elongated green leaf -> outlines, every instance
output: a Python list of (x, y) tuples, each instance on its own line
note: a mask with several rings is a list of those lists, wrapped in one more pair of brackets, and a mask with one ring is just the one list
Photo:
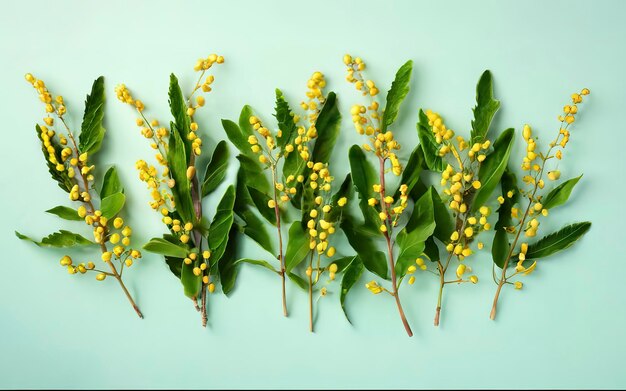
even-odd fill
[[(174, 74), (170, 74), (169, 98), (169, 102), (171, 113), (174, 118), (174, 122), (176, 126), (172, 126), (171, 133), (178, 133), (181, 141), (184, 146), (186, 159), (189, 159), (191, 155), (191, 142), (187, 137), (190, 131), (190, 119), (187, 113), (187, 106), (177, 78)], [(184, 164), (188, 164), (190, 160), (186, 160)]]
[(46, 211), (48, 213), (54, 214), (61, 218), (66, 220), (77, 221), (82, 221), (83, 219), (78, 214), (77, 210), (64, 206), (58, 206), (53, 208)]
[(574, 187), (582, 177), (582, 174), (581, 176), (567, 180), (552, 190), (548, 194), (543, 201), (543, 208), (547, 209), (551, 209), (555, 207), (564, 204), (568, 200), (571, 193)]
[(493, 145), (494, 149), (492, 153), (487, 156), (480, 168), (478, 177), (482, 185), (476, 192), (472, 205), (472, 211), (475, 211), (485, 204), (498, 184), (507, 166), (514, 139), (514, 130), (510, 128), (504, 131), (498, 138)]
[(213, 152), (211, 160), (206, 169), (202, 187), (202, 198), (213, 192), (223, 181), (226, 175), (229, 157), (229, 151), (228, 146), (225, 141), (221, 140), (217, 145)]
[(347, 203), (343, 206), (339, 206), (338, 201), (342, 198), (346, 198), (347, 202), (351, 199), (352, 185), (351, 174), (347, 174), (339, 189), (337, 191), (331, 198), (331, 204), (332, 208), (330, 212), (329, 212), (324, 215), (324, 219), (329, 222), (334, 223), (340, 221), (342, 217), (344, 212), (348, 207), (349, 204)]
[(119, 178), (116, 168), (112, 165), (105, 174), (100, 192), (100, 198), (103, 199), (113, 194), (118, 193), (123, 193), (124, 189)]
[(241, 227), (241, 232), (248, 236), (260, 245), (264, 249), (271, 254), (275, 254), (273, 243), (265, 225), (262, 220), (249, 210), (245, 210), (237, 215), (244, 221), (245, 225)]
[(59, 171), (56, 168), (56, 162), (62, 161), (61, 154), (63, 147), (54, 137), (47, 138), (54, 150), (52, 154), (55, 158), (54, 162), (51, 159), (50, 154), (45, 145), (43, 145), (42, 128), (38, 125), (36, 125), (36, 131), (39, 138), (42, 143), (42, 152), (44, 156), (48, 170), (52, 178), (57, 182), (59, 187), (69, 194), (75, 182), (69, 176), (67, 170)]
[(417, 131), (427, 168), (433, 171), (440, 172), (445, 168), (445, 165), (442, 158), (439, 154), (439, 146), (436, 141), (432, 128), (429, 124), (428, 116), (420, 109), (419, 116), (419, 121), (417, 124)]
[(182, 268), (182, 267), (184, 260), (180, 258), (165, 256), (165, 261), (171, 272), (179, 279), (181, 278)]
[[(519, 190), (517, 186), (517, 180), (515, 174), (507, 167), (502, 175), (500, 183), (504, 202), (498, 207), (498, 220), (495, 225), (495, 229), (505, 228), (513, 225), (513, 222), (511, 214), (511, 210), (518, 201), (519, 197)], [(512, 192), (512, 197), (508, 197), (508, 192)]]
[(242, 154), (251, 159), (255, 159), (256, 158), (255, 154), (251, 151), (251, 146), (248, 142), (247, 136), (244, 135), (238, 125), (232, 121), (226, 119), (222, 119), (222, 125), (225, 131), (228, 138), (231, 142)]
[(336, 95), (334, 92), (330, 92), (327, 97), (323, 107), (319, 114), (315, 124), (317, 131), (317, 136), (313, 150), (312, 157), (312, 161), (319, 162), (328, 163), (336, 142), (339, 132), (341, 120), (341, 115), (338, 108)]
[(435, 227), (435, 220), (432, 200), (434, 189), (431, 187), (428, 192), (421, 197), (415, 204), (413, 212), (405, 228), (397, 236), (396, 241), (400, 249), (396, 262), (396, 275), (403, 276), (406, 274), (408, 266), (414, 263), (416, 258), (423, 254), (426, 240), (433, 234)]
[(388, 271), (387, 260), (383, 252), (376, 250), (372, 237), (364, 233), (362, 228), (355, 226), (355, 225), (350, 217), (346, 216), (341, 223), (341, 227), (351, 246), (357, 253), (366, 268), (373, 273), (385, 279), (388, 279)]
[(580, 223), (576, 223), (566, 226), (560, 230), (544, 237), (535, 243), (529, 245), (526, 255), (526, 259), (536, 259), (546, 257), (571, 246), (589, 230), (591, 226), (591, 222), (582, 222)]
[(89, 240), (78, 234), (64, 230), (59, 231), (51, 234), (43, 238), (40, 242), (35, 240), (16, 231), (14, 232), (18, 238), (24, 240), (29, 241), (41, 247), (57, 247), (62, 248), (78, 246), (94, 245), (98, 244)]
[(308, 291), (308, 281), (298, 275), (294, 273), (287, 273), (288, 278), (293, 282), (300, 288), (305, 291)]
[(345, 306), (345, 302), (347, 295), (351, 289), (360, 278), (362, 274), (364, 266), (362, 262), (358, 256), (355, 256), (345, 270), (341, 282), (341, 286), (340, 301), (342, 309), (345, 315), (348, 322), (352, 323), (349, 317)]
[(91, 93), (86, 98), (84, 115), (81, 127), (81, 132), (79, 136), (79, 149), (81, 153), (85, 153), (92, 154), (96, 152), (100, 149), (105, 132), (102, 122), (104, 115), (104, 104), (105, 100), (104, 85), (104, 78), (101, 76), (93, 82)]
[(248, 105), (244, 105), (240, 113), (238, 121), (241, 133), (243, 134), (246, 139), (249, 136), (254, 134), (253, 126), (250, 122), (250, 117), (254, 115), (252, 108)]
[(225, 250), (218, 262), (218, 270), (223, 293), (227, 295), (231, 293), (235, 286), (235, 284), (238, 273), (237, 259), (238, 247), (241, 237), (235, 224), (233, 224), (229, 233), (229, 238), (227, 242)]
[(401, 195), (400, 186), (404, 183), (407, 187), (407, 194), (409, 194), (420, 179), (420, 175), (422, 171), (423, 167), (426, 167), (425, 161), (424, 154), (419, 144), (412, 152), (406, 165), (403, 171), (401, 180), (400, 185), (394, 194), (394, 199), (398, 199)]
[(503, 227), (496, 229), (493, 241), (492, 248), (492, 258), (494, 263), (500, 268), (504, 268), (504, 264), (510, 250), (510, 245), (506, 231)]
[(153, 238), (143, 246), (143, 249), (149, 252), (182, 259), (186, 257), (189, 252), (188, 248), (181, 243), (180, 244), (176, 244), (162, 238)]
[(434, 239), (434, 236), (432, 236), (427, 239), (425, 243), (424, 254), (432, 262), (436, 262), (440, 260), (440, 256), (439, 249)]
[(276, 96), (276, 102), (275, 113), (274, 115), (278, 122), (278, 126), (281, 132), (280, 136), (276, 136), (277, 142), (277, 146), (282, 149), (295, 138), (296, 133), (296, 125), (293, 119), (293, 113), (287, 102), (284, 98), (282, 91), (278, 89), (275, 90)]
[(261, 192), (266, 194), (270, 192), (271, 188), (270, 184), (265, 175), (263, 167), (255, 160), (244, 155), (238, 155), (237, 158), (240, 164), (239, 174), (241, 175), (241, 181), (245, 186), (254, 188)]
[(476, 96), (477, 106), (473, 109), (474, 115), (474, 119), (472, 122), (471, 139), (471, 143), (482, 143), (485, 139), (494, 116), (500, 106), (500, 102), (494, 99), (493, 90), (493, 82), (491, 72), (487, 69), (481, 76), (477, 85), (476, 92)]
[(447, 206), (443, 202), (436, 190), (431, 192), (433, 207), (434, 217), (436, 224), (434, 232), (434, 236), (441, 241), (445, 243), (450, 239), (450, 236), (455, 229), (454, 222)]
[(102, 199), (101, 203), (101, 207), (102, 215), (108, 219), (111, 219), (121, 211), (125, 203), (125, 195), (122, 193), (114, 193)]
[(201, 276), (197, 276), (193, 273), (193, 269), (199, 265), (198, 260), (197, 260), (188, 265), (183, 262), (181, 269), (181, 276), (180, 281), (183, 286), (184, 294), (188, 297), (195, 300), (198, 296), (200, 292), (201, 286)]
[(383, 114), (382, 133), (386, 132), (387, 128), (393, 124), (397, 117), (401, 103), (405, 98), (409, 91), (409, 84), (411, 76), (413, 63), (411, 59), (399, 68), (390, 89), (387, 94), (385, 110)]
[(247, 189), (250, 196), (254, 204), (262, 216), (269, 222), (273, 225), (276, 225), (276, 218), (275, 209), (268, 206), (268, 203), (271, 199), (271, 197), (264, 193), (252, 187), (248, 187)]
[(336, 259), (333, 260), (331, 264), (335, 264), (337, 266), (337, 270), (336, 273), (340, 273), (344, 271), (353, 260), (356, 257), (353, 255), (351, 256), (347, 256)]
[(235, 187), (231, 184), (227, 189), (217, 207), (216, 213), (209, 229), (209, 235), (208, 240), (209, 246), (212, 252), (211, 263), (219, 261), (225, 251), (234, 218), (233, 213), (233, 209), (235, 201)]
[(184, 222), (196, 222), (196, 217), (192, 200), (189, 181), (187, 177), (187, 156), (185, 151), (185, 147), (178, 131), (175, 131), (176, 125), (172, 122), (172, 131), (169, 138), (168, 163), (172, 177), (175, 181), (175, 186), (171, 189), (175, 200), (176, 210)]
[(294, 221), (289, 228), (289, 237), (285, 254), (285, 267), (287, 272), (291, 272), (297, 265), (304, 261), (307, 255), (311, 251), (309, 248), (309, 244), (306, 232), (303, 229), (300, 221)]
[[(353, 145), (349, 151), (349, 159), (350, 163), (352, 180), (357, 190), (359, 197), (359, 205), (365, 219), (365, 225), (375, 232), (378, 230), (378, 217), (376, 211), (372, 207), (368, 205), (368, 199), (374, 196), (373, 185), (378, 183), (378, 177), (375, 170), (367, 160), (365, 154), (359, 146)], [(366, 259), (362, 259), (367, 268), (367, 263)]]
[(236, 263), (246, 263), (263, 267), (275, 273), (279, 273), (269, 262), (262, 260), (257, 260), (245, 258), (237, 261)]

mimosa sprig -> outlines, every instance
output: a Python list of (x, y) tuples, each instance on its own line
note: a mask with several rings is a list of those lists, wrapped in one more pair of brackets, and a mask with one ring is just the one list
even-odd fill
[(198, 134), (199, 126), (194, 117), (197, 110), (205, 105), (205, 97), (197, 92), (211, 92), (214, 76), (205, 74), (213, 65), (224, 63), (224, 57), (212, 54), (205, 59), (199, 59), (194, 69), (200, 75), (189, 95), (185, 99), (176, 77), (172, 74), (170, 78), (169, 99), (171, 113), (174, 119), (169, 129), (161, 125), (157, 119), (150, 120), (144, 115), (145, 105), (141, 100), (135, 99), (123, 83), (115, 89), (119, 100), (134, 107), (140, 117), (135, 121), (144, 137), (150, 140), (152, 149), (158, 151), (155, 156), (161, 170), (143, 160), (136, 161), (140, 179), (146, 183), (153, 199), (149, 206), (161, 214), (162, 221), (170, 232), (161, 238), (154, 238), (144, 246), (145, 250), (163, 255), (171, 271), (182, 283), (185, 295), (192, 299), (194, 306), (201, 314), (202, 326), (207, 326), (207, 292), (214, 293), (215, 283), (219, 277), (219, 262), (225, 253), (234, 216), (235, 188), (231, 185), (225, 192), (210, 223), (203, 213), (202, 200), (216, 189), (225, 177), (228, 158), (228, 149), (225, 142), (218, 143), (206, 168), (203, 182), (199, 180), (197, 167), (203, 144), (202, 139)]
[(17, 236), (21, 239), (30, 241), (41, 247), (54, 247), (67, 248), (97, 245), (101, 252), (101, 259), (109, 270), (101, 270), (93, 261), (77, 262), (69, 255), (62, 256), (60, 263), (71, 275), (93, 273), (99, 282), (111, 277), (117, 281), (138, 316), (143, 319), (142, 314), (122, 280), (124, 267), (130, 267), (141, 255), (140, 251), (130, 248), (132, 230), (118, 215), (124, 206), (125, 200), (124, 190), (114, 167), (110, 168), (105, 175), (99, 193), (95, 187), (95, 166), (91, 159), (100, 148), (104, 138), (105, 130), (102, 124), (104, 116), (104, 78), (100, 77), (94, 81), (91, 92), (87, 97), (80, 133), (77, 138), (68, 123), (66, 105), (63, 96), (54, 96), (48, 89), (43, 81), (28, 73), (25, 78), (35, 89), (45, 106), (46, 115), (43, 119), (44, 125), (36, 125), (37, 134), (42, 144), (42, 149), (51, 176), (57, 181), (60, 188), (69, 193), (70, 200), (79, 204), (77, 209), (64, 206), (57, 206), (47, 211), (63, 219), (82, 221), (93, 228), (93, 241), (78, 234), (65, 230), (53, 233), (38, 241), (16, 232)]
[[(558, 116), (560, 124), (558, 133), (553, 141), (548, 144), (546, 152), (537, 152), (537, 138), (532, 136), (532, 128), (528, 125), (524, 126), (523, 137), (527, 145), (521, 168), (527, 174), (521, 179), (526, 190), (517, 184), (516, 176), (508, 171), (501, 182), (502, 194), (497, 200), (500, 204), (498, 220), (492, 248), (492, 255), (494, 263), (494, 281), (498, 284), (490, 315), (492, 321), (496, 316), (497, 306), (502, 288), (506, 285), (513, 285), (515, 289), (522, 289), (523, 285), (521, 281), (510, 282), (511, 279), (528, 275), (536, 269), (538, 259), (546, 257), (571, 246), (591, 228), (591, 222), (582, 222), (569, 225), (556, 232), (552, 233), (533, 243), (529, 243), (520, 237), (523, 232), (526, 239), (535, 237), (540, 225), (540, 219), (545, 218), (551, 209), (566, 203), (574, 187), (583, 175), (567, 180), (544, 195), (540, 194), (545, 187), (544, 174), (550, 182), (560, 180), (558, 165), (563, 156), (563, 151), (569, 142), (571, 125), (575, 122), (579, 104), (583, 103), (583, 97), (590, 93), (586, 88), (577, 93), (572, 94), (572, 104), (564, 106), (563, 113)], [(496, 277), (495, 266), (502, 269), (499, 279)], [(513, 260), (517, 261), (514, 270), (509, 270)], [(552, 170), (548, 171), (548, 163), (556, 163)], [(509, 243), (509, 235), (513, 235), (513, 240)], [(520, 198), (526, 202), (525, 206), (521, 204)]]

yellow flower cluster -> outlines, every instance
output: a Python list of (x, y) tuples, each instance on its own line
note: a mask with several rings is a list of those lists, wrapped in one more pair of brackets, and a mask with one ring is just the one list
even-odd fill
[[(202, 260), (199, 264), (199, 266), (194, 267), (192, 271), (195, 276), (202, 276), (202, 283), (207, 286), (209, 293), (213, 293), (215, 290), (215, 284), (211, 282), (209, 270), (209, 260), (211, 256), (211, 252), (207, 250), (202, 252)], [(184, 262), (187, 266), (191, 264), (198, 259), (199, 254), (195, 251), (191, 251), (184, 260)]]
[(332, 209), (330, 202), (330, 195), (332, 178), (326, 164), (308, 162), (309, 169), (311, 169), (308, 182), (312, 189), (317, 189), (317, 195), (314, 199), (314, 205), (309, 213), (309, 219), (307, 223), (309, 242), (309, 249), (316, 250), (318, 254), (325, 254), (329, 258), (335, 255), (335, 248), (329, 245), (329, 237), (335, 233), (335, 228), (334, 223), (327, 221), (328, 216)]
[[(486, 218), (492, 213), (486, 205), (479, 208), (477, 215), (470, 215), (464, 212), (464, 216), (460, 217), (463, 224), (460, 228), (452, 233), (450, 237), (450, 240), (446, 246), (446, 250), (457, 257), (461, 261), (473, 253), (470, 244), (474, 237), (478, 235), (482, 231), (489, 230), (491, 227)], [(482, 249), (483, 245), (479, 241), (478, 245), (478, 249)]]
[(145, 160), (138, 160), (135, 165), (136, 168), (139, 172), (139, 179), (146, 183), (151, 192), (152, 201), (149, 203), (152, 209), (157, 210), (168, 202), (169, 202), (169, 207), (174, 208), (175, 206), (173, 195), (169, 189), (174, 186), (174, 180), (168, 177), (169, 170), (166, 166), (160, 176), (157, 169), (153, 165), (149, 165)]
[(47, 115), (43, 119), (46, 125), (53, 126), (55, 120), (49, 115), (55, 114), (61, 119), (66, 112), (66, 107), (62, 96), (58, 96), (54, 97), (48, 90), (44, 81), (36, 78), (32, 74), (28, 73), (25, 76), (26, 81), (30, 83), (39, 95), (40, 100), (44, 103)]
[[(163, 217), (162, 222), (168, 226), (168, 227), (179, 239), (184, 244), (188, 243), (190, 239), (190, 235), (193, 231), (194, 227), (193, 223), (189, 222), (184, 223), (177, 219), (172, 219), (169, 215), (170, 212), (164, 207), (161, 211)], [(211, 253), (206, 258), (208, 259)]]
[(376, 210), (381, 223), (379, 228), (382, 233), (387, 233), (390, 228), (398, 226), (398, 221), (408, 204), (408, 187), (405, 183), (400, 186), (400, 196), (398, 200), (394, 200), (393, 196), (385, 195), (384, 185), (377, 184), (373, 185), (373, 190), (377, 195), (377, 197), (368, 198), (368, 204)]
[(365, 96), (370, 96), (372, 100), (369, 106), (359, 105), (353, 105), (351, 109), (352, 120), (358, 133), (367, 136), (369, 143), (363, 144), (363, 149), (369, 152), (374, 152), (384, 163), (388, 159), (392, 166), (392, 172), (397, 176), (401, 175), (403, 168), (398, 159), (394, 151), (398, 150), (402, 147), (394, 138), (393, 132), (389, 130), (383, 133), (381, 131), (381, 121), (382, 117), (379, 104), (374, 97), (380, 92), (372, 80), (365, 80), (362, 73), (365, 68), (365, 63), (358, 57), (354, 59), (348, 54), (344, 56), (344, 62), (347, 67), (347, 75), (346, 80), (355, 85), (355, 88)]

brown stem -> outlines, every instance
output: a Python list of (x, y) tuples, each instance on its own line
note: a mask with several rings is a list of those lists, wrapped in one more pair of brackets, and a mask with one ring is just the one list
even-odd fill
[(201, 291), (202, 299), (201, 297), (202, 309), (201, 313), (202, 321), (202, 327), (206, 327), (207, 325), (208, 320), (207, 311), (207, 285), (203, 283)]
[[(409, 337), (414, 336), (405, 315), (401, 304), (398, 292), (397, 279), (395, 269), (395, 264), (393, 256), (393, 248), (390, 235), (388, 231), (384, 231), (384, 235), (387, 243), (389, 265), (393, 288), (392, 296), (394, 296), (403, 325)], [(381, 210), (386, 213), (385, 192), (385, 182), (384, 169), (385, 159), (379, 156), (380, 168), (379, 172), (380, 180)], [(386, 223), (390, 222), (390, 217), (387, 215)], [(390, 225), (392, 224), (385, 224)]]
[(308, 278), (309, 282), (309, 313), (310, 319), (309, 324), (310, 332), (314, 332), (313, 317), (313, 292), (312, 288), (313, 286), (312, 281), (312, 277), (310, 274)]
[(437, 304), (436, 313), (434, 320), (434, 326), (439, 326), (440, 321), (440, 317), (442, 302), (442, 296), (445, 283), (445, 267), (444, 269), (440, 262), (438, 265), (440, 276), (440, 285)]
[[(143, 315), (131, 296), (124, 283), (122, 279), (114, 265), (111, 261), (105, 262), (109, 265), (112, 271), (113, 277), (117, 280), (126, 296), (133, 308), (141, 319), (143, 319)], [(104, 243), (100, 243), (101, 249), (103, 253), (108, 251)]]
[(278, 196), (276, 186), (276, 166), (272, 164), (272, 185), (274, 189), (273, 193), (274, 207), (277, 231), (279, 242), (279, 254), (280, 270), (279, 275), (281, 276), (282, 284), (282, 298), (283, 314), (286, 318), (288, 315), (286, 300), (286, 295), (285, 266), (283, 254), (283, 245), (281, 229), (281, 222), (279, 205), (278, 200)]

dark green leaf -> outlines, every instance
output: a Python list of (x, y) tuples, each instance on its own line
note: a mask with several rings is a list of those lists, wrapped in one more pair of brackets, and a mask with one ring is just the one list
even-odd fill
[(346, 268), (343, 276), (341, 282), (341, 288), (340, 301), (342, 309), (345, 315), (347, 320), (351, 323), (350, 319), (346, 310), (345, 303), (346, 297), (349, 292), (354, 285), (360, 278), (362, 274), (363, 270), (363, 264), (358, 256), (355, 256), (350, 264)]
[(332, 208), (330, 212), (324, 216), (324, 219), (329, 222), (334, 223), (340, 221), (345, 209), (347, 209), (349, 204), (347, 203), (342, 207), (338, 205), (338, 200), (344, 197), (349, 201), (351, 197), (352, 183), (351, 174), (347, 174), (339, 189), (337, 191), (331, 198), (331, 204)]
[[(357, 190), (360, 200), (359, 205), (365, 219), (365, 225), (374, 230), (378, 230), (378, 216), (374, 208), (368, 205), (368, 199), (374, 196), (373, 185), (378, 183), (378, 177), (375, 170), (367, 160), (365, 154), (359, 146), (353, 145), (349, 151), (349, 159), (350, 163), (352, 180)], [(362, 259), (367, 268), (367, 262), (365, 258)]]
[(433, 208), (436, 225), (434, 232), (434, 236), (441, 241), (445, 243), (450, 239), (450, 236), (455, 229), (454, 221), (447, 207), (443, 202), (439, 195), (436, 191), (431, 191), (432, 198)]
[(238, 155), (237, 158), (240, 163), (240, 167), (239, 172), (241, 176), (241, 180), (247, 187), (251, 187), (265, 194), (269, 193), (271, 189), (270, 184), (265, 175), (263, 167), (255, 160), (244, 155)]
[(196, 222), (196, 217), (192, 200), (189, 181), (187, 177), (187, 156), (185, 151), (185, 147), (178, 131), (175, 131), (176, 125), (172, 123), (172, 131), (169, 138), (169, 148), (167, 156), (171, 175), (175, 182), (175, 186), (171, 189), (175, 200), (176, 210), (184, 222)]
[(535, 243), (529, 245), (526, 255), (526, 259), (536, 259), (546, 257), (569, 247), (580, 238), (591, 228), (591, 222), (582, 222), (569, 225), (556, 232), (546, 236)]
[(270, 253), (275, 254), (274, 248), (272, 242), (265, 225), (262, 220), (255, 215), (251, 210), (245, 210), (237, 214), (244, 221), (245, 225), (241, 227), (241, 232), (248, 236), (260, 245), (264, 249)]
[(262, 216), (269, 222), (274, 225), (276, 225), (276, 218), (275, 209), (268, 206), (268, 203), (271, 198), (266, 194), (252, 187), (248, 187), (247, 189), (250, 196), (254, 204), (259, 211)]
[(165, 256), (165, 261), (169, 268), (172, 273), (179, 279), (181, 278), (182, 268), (182, 267), (184, 260), (180, 258)]
[(105, 100), (104, 85), (104, 78), (101, 76), (93, 82), (91, 93), (87, 96), (85, 104), (85, 109), (79, 137), (79, 149), (81, 153), (93, 154), (99, 150), (101, 146), (105, 131), (102, 125), (104, 114), (104, 104)]
[(278, 89), (275, 90), (276, 98), (275, 116), (278, 122), (278, 126), (281, 132), (281, 137), (276, 137), (277, 141), (277, 146), (282, 149), (283, 148), (292, 141), (296, 134), (296, 125), (293, 119), (293, 112), (284, 98), (283, 92)]
[(476, 96), (477, 106), (473, 109), (474, 115), (474, 120), (472, 121), (471, 140), (471, 144), (484, 142), (485, 139), (494, 116), (500, 106), (500, 102), (494, 99), (493, 90), (493, 82), (491, 72), (487, 69), (481, 76), (476, 89)]
[(237, 124), (230, 120), (222, 119), (222, 125), (225, 131), (228, 138), (235, 147), (243, 154), (247, 157), (251, 159), (256, 159), (256, 155), (252, 152), (251, 147), (246, 136), (242, 132), (240, 128)]
[(445, 168), (445, 165), (442, 158), (439, 154), (439, 144), (437, 144), (432, 128), (429, 124), (428, 116), (420, 109), (419, 116), (419, 121), (417, 124), (417, 128), (418, 136), (422, 150), (424, 155), (424, 159), (428, 168), (433, 171), (440, 172)]
[(409, 60), (399, 68), (390, 89), (387, 94), (386, 101), (386, 106), (383, 114), (382, 133), (385, 133), (388, 127), (391, 126), (398, 116), (399, 109), (402, 102), (405, 98), (409, 91), (409, 84), (411, 76), (413, 61)]
[(188, 265), (183, 262), (181, 272), (181, 279), (180, 279), (184, 289), (184, 293), (186, 296), (195, 300), (198, 296), (200, 292), (201, 286), (201, 276), (196, 276), (193, 272), (194, 267), (198, 267), (198, 260), (197, 260)]
[(238, 267), (236, 263), (237, 259), (237, 250), (240, 238), (240, 236), (237, 231), (237, 227), (233, 225), (230, 230), (229, 237), (224, 253), (218, 262), (218, 269), (223, 293), (227, 295), (233, 290), (236, 280), (238, 272)]
[(476, 192), (472, 205), (472, 211), (475, 211), (486, 203), (499, 182), (507, 166), (514, 139), (514, 130), (510, 128), (504, 131), (498, 138), (493, 145), (494, 149), (486, 158), (481, 165), (478, 176), (482, 186)]
[(229, 151), (228, 146), (225, 141), (221, 140), (217, 145), (213, 152), (211, 160), (206, 169), (204, 179), (202, 186), (202, 198), (213, 192), (223, 181), (226, 175), (229, 157)]
[(431, 187), (428, 192), (421, 197), (415, 204), (413, 212), (405, 228), (397, 236), (396, 241), (400, 249), (400, 251), (397, 257), (395, 269), (398, 276), (405, 276), (408, 266), (414, 263), (416, 258), (423, 254), (426, 240), (433, 234), (435, 227), (435, 221), (433, 207), (432, 194), (435, 190)]
[(303, 229), (300, 221), (294, 221), (289, 229), (289, 235), (285, 257), (285, 266), (287, 273), (292, 270), (305, 259), (307, 255), (310, 251), (308, 238), (306, 233)]
[[(191, 142), (187, 137), (190, 131), (190, 119), (187, 113), (187, 106), (179, 84), (178, 80), (174, 74), (170, 74), (169, 99), (169, 103), (171, 112), (176, 126), (172, 126), (171, 133), (177, 133), (180, 137), (181, 142), (184, 146), (185, 152), (185, 158), (189, 159), (191, 155)], [(186, 159), (185, 165), (190, 162)]]
[(122, 193), (114, 193), (102, 199), (101, 203), (101, 207), (102, 215), (108, 219), (111, 219), (121, 211), (125, 203), (125, 195)]
[(574, 187), (582, 177), (582, 174), (581, 176), (567, 180), (549, 192), (547, 196), (542, 200), (543, 208), (547, 209), (551, 209), (557, 206), (564, 204), (568, 199)]
[(94, 245), (98, 244), (89, 240), (78, 234), (65, 230), (61, 230), (45, 237), (39, 242), (16, 231), (14, 232), (18, 238), (24, 240), (29, 241), (41, 247), (57, 247), (61, 248), (77, 246)]
[(498, 228), (495, 233), (492, 246), (492, 258), (495, 264), (500, 268), (504, 268), (504, 264), (509, 253), (510, 249), (510, 244), (508, 238), (507, 231), (503, 228)]
[[(402, 173), (402, 177), (400, 183), (407, 185), (407, 194), (409, 194), (420, 178), (420, 174), (425, 166), (424, 154), (419, 144), (412, 152), (406, 165)], [(401, 194), (399, 186), (394, 195), (394, 199), (399, 199)]]
[(250, 259), (244, 258), (246, 259), (241, 259), (236, 261), (237, 265), (239, 263), (247, 263), (263, 267), (275, 273), (279, 273), (269, 262), (262, 260), (256, 260)]
[[(507, 167), (502, 175), (500, 183), (504, 202), (498, 207), (498, 220), (495, 225), (495, 229), (505, 228), (513, 225), (513, 221), (511, 215), (511, 210), (518, 201), (519, 197), (519, 190), (517, 186), (517, 180), (515, 174)], [(508, 192), (512, 192), (512, 197), (508, 197)]]
[(354, 225), (352, 219), (346, 216), (341, 223), (341, 227), (348, 240), (349, 243), (359, 256), (365, 267), (370, 271), (385, 279), (389, 279), (388, 274), (387, 260), (384, 253), (377, 250), (371, 237), (364, 233), (363, 229), (360, 229)]
[(356, 256), (346, 256), (334, 260), (330, 263), (337, 265), (337, 269), (336, 274), (340, 273), (352, 262), (355, 257)]
[(235, 200), (235, 187), (231, 184), (227, 189), (217, 207), (216, 213), (209, 229), (208, 243), (212, 253), (211, 259), (217, 262), (222, 256), (224, 254), (233, 222), (233, 208)]
[(66, 220), (79, 221), (84, 220), (78, 214), (77, 210), (68, 207), (62, 206), (58, 206), (53, 208), (46, 211), (48, 213), (54, 214), (61, 218)]
[(431, 262), (436, 262), (440, 260), (439, 248), (438, 247), (435, 241), (433, 235), (426, 240), (425, 245), (424, 253), (428, 258)]
[(123, 193), (124, 191), (123, 187), (119, 178), (116, 168), (112, 165), (105, 174), (100, 192), (100, 198), (103, 199), (113, 194), (118, 193)]
[(307, 281), (301, 277), (294, 273), (287, 273), (288, 278), (295, 283), (299, 287), (303, 290), (308, 291), (309, 286)]
[(335, 92), (330, 92), (327, 97), (323, 107), (319, 114), (315, 124), (317, 131), (317, 136), (313, 150), (312, 157), (312, 162), (319, 162), (328, 163), (336, 142), (339, 132), (341, 120), (341, 116), (338, 108), (336, 96)]
[(182, 244), (176, 244), (169, 241), (165, 239), (159, 238), (153, 238), (143, 246), (143, 249), (149, 252), (160, 254), (165, 256), (183, 259), (188, 255), (189, 251), (187, 247)]

